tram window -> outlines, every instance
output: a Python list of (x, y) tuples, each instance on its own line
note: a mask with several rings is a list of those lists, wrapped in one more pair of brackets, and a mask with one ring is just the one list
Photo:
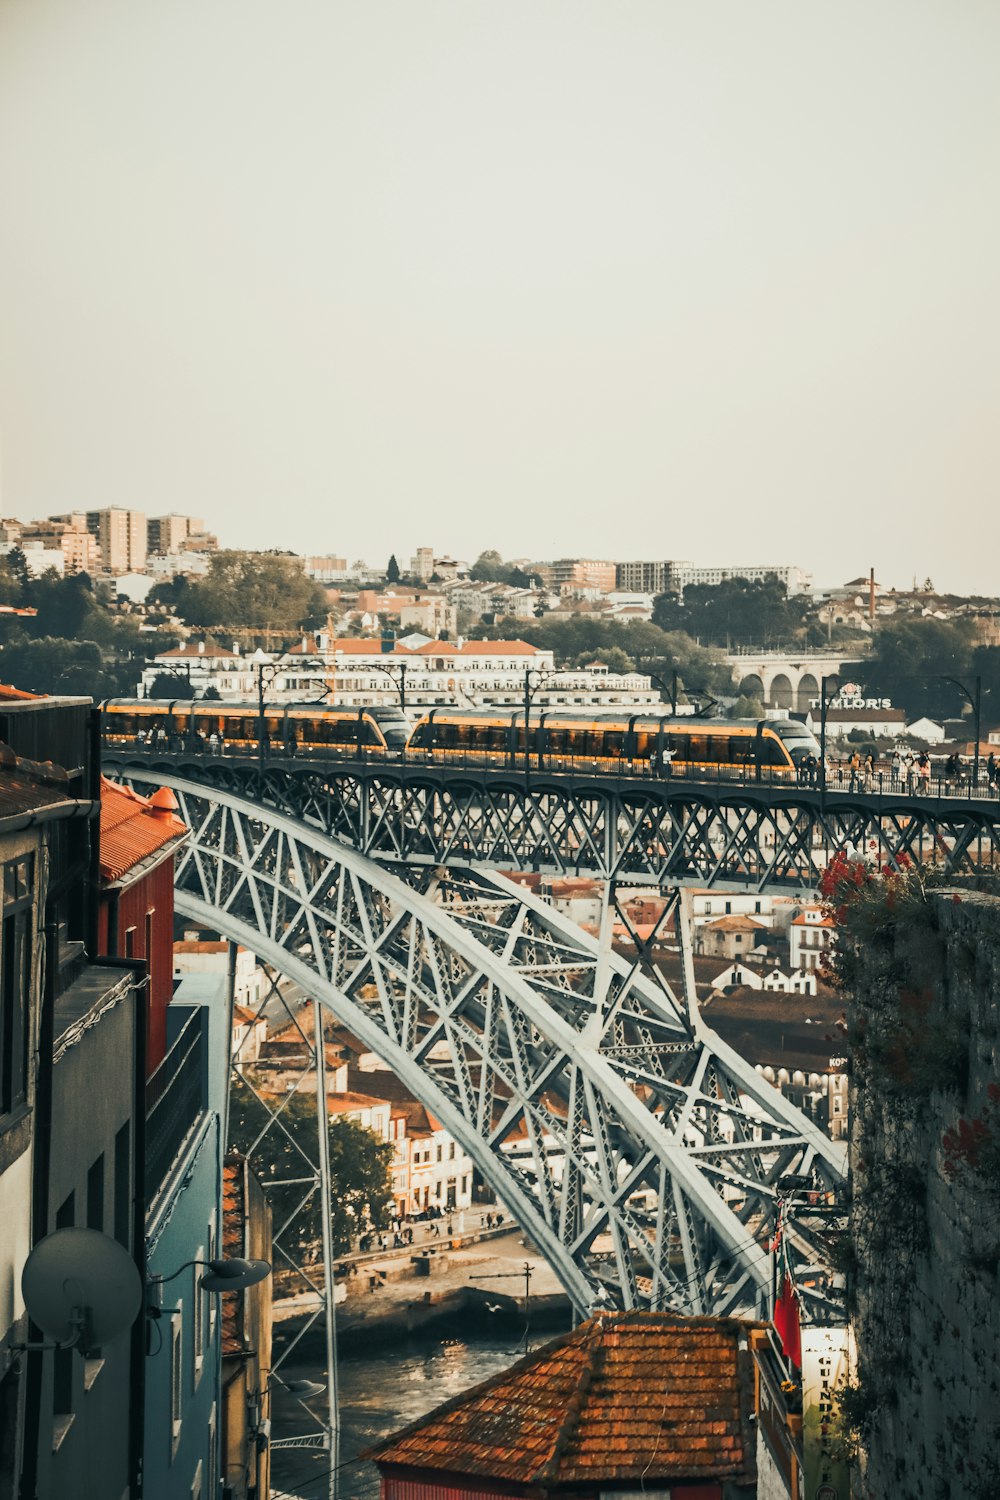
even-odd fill
[(735, 764), (744, 764), (751, 763), (754, 759), (754, 740), (748, 736), (731, 736), (729, 742), (729, 761)]
[(611, 757), (616, 757), (622, 755), (624, 742), (624, 732), (620, 730), (605, 730), (603, 738), (603, 755)]
[(710, 759), (710, 755), (708, 737), (703, 735), (691, 735), (689, 739), (689, 747), (688, 758), (695, 762), (704, 762)]
[(762, 748), (761, 764), (773, 767), (779, 766), (786, 767), (790, 764), (787, 751), (777, 738), (765, 737), (762, 742)]

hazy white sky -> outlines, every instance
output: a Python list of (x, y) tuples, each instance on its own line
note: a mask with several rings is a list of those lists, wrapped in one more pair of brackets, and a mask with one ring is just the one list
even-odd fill
[(875, 567), (886, 583), (931, 574), (939, 586), (1000, 592), (1000, 3), (988, 0), (382, 0), (0, 0), (0, 427), (5, 515), (114, 504), (203, 514), (226, 544), (341, 552), (379, 562), (423, 543), (467, 557), (492, 544), (508, 555), (684, 557), (699, 561), (796, 561), (830, 583)]

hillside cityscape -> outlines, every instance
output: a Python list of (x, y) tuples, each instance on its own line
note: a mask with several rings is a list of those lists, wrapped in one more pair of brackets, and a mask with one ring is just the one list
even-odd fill
[(997, 1500), (1000, 1495), (1000, 358), (1000, 5), (561, 1), (0, 3), (0, 1500)]
[(382, 567), (333, 555), (254, 553), (222, 548), (200, 518), (113, 509), (53, 516), (41, 522), (0, 521), (0, 673), (37, 691), (174, 699), (205, 697), (256, 702), (265, 683), (268, 702), (318, 701), (360, 708), (403, 701), (406, 708), (521, 704), (527, 671), (537, 707), (642, 708), (668, 701), (676, 709), (748, 717), (791, 712), (818, 721), (822, 680), (829, 678), (827, 729), (834, 750), (846, 742), (878, 755), (906, 746), (965, 757), (990, 756), (1000, 718), (1000, 600), (941, 593), (929, 577), (904, 587), (886, 585), (869, 572), (837, 585), (816, 585), (810, 573), (792, 563), (695, 565), (680, 561), (504, 558), (488, 549), (469, 564), (425, 546), (401, 563), (391, 554)]

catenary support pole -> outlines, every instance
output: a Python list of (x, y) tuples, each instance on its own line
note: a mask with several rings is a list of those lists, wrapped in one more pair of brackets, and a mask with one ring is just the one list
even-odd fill
[(326, 1339), (329, 1473), (328, 1480), (328, 1500), (336, 1500), (338, 1492), (339, 1444), (339, 1388), (337, 1358), (335, 1284), (330, 1205), (331, 1193), (329, 1144), (329, 1119), (327, 1110), (324, 1023), (324, 1010), (319, 1001), (314, 999), (313, 1007), (317, 1116), (317, 1138), (324, 1272), (324, 1292), (326, 1304)]

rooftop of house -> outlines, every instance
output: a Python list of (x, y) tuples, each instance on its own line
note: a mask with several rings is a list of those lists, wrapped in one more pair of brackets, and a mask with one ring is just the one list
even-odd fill
[(374, 1109), (384, 1107), (389, 1103), (386, 1099), (352, 1091), (328, 1094), (327, 1099), (328, 1112), (332, 1115), (352, 1112), (362, 1109)]
[(765, 925), (749, 916), (734, 914), (720, 917), (705, 924), (707, 930), (718, 932), (755, 932), (765, 929)]
[(668, 1314), (632, 1312), (597, 1316), (409, 1426), (367, 1453), (382, 1468), (432, 1471), (542, 1487), (623, 1485), (658, 1488), (687, 1481), (755, 1483), (756, 1436), (750, 1421), (753, 1383), (747, 1325), (731, 1319), (679, 1318)]
[(349, 1064), (348, 1071), (348, 1088), (362, 1092), (370, 1090), (376, 1092), (379, 1098), (390, 1102), (394, 1110), (405, 1115), (407, 1122), (407, 1134), (415, 1136), (431, 1134), (443, 1128), (440, 1123), (421, 1102), (415, 1099), (405, 1084), (393, 1073), (387, 1070), (363, 1070)]
[(203, 640), (191, 640), (159, 653), (153, 658), (154, 663), (162, 661), (222, 658), (231, 659), (241, 654), (233, 650), (232, 643), (225, 645), (213, 639), (207, 638)]
[(154, 856), (164, 857), (188, 835), (188, 828), (175, 814), (176, 801), (172, 794), (162, 789), (149, 798), (101, 777), (100, 839), (100, 878), (106, 885), (118, 881), (127, 873)]
[[(226, 1156), (223, 1169), (222, 1202), (222, 1255), (227, 1258), (242, 1258), (245, 1252), (244, 1158), (235, 1152)], [(221, 1339), (223, 1356), (241, 1354), (244, 1349), (241, 1326), (241, 1293), (225, 1293), (220, 1299), (221, 1309)]]

